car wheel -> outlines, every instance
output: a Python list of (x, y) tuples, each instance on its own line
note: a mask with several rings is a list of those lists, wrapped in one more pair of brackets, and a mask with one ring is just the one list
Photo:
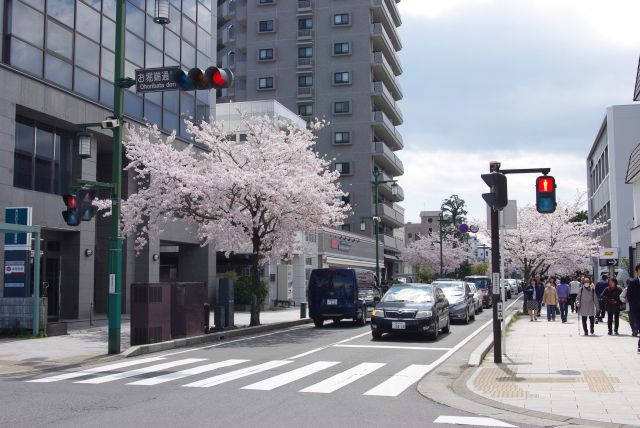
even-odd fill
[(365, 326), (366, 324), (366, 306), (364, 306), (361, 308), (362, 314), (356, 319), (355, 324), (358, 326)]
[(476, 317), (476, 314), (474, 310), (471, 315), (471, 320), (475, 321)]
[(317, 317), (313, 319), (313, 320), (315, 327), (320, 328), (323, 326), (324, 320), (322, 317)]
[(468, 307), (465, 313), (464, 324), (469, 324), (470, 320), (470, 317)]
[(377, 330), (372, 330), (372, 337), (374, 340), (378, 340), (381, 339), (383, 333)]
[(442, 332), (446, 334), (449, 333), (450, 333), (450, 324), (451, 322), (450, 317), (448, 317), (446, 326), (442, 328)]
[(435, 328), (436, 327), (434, 332), (429, 334), (429, 338), (434, 341), (437, 340), (439, 332), (439, 322), (436, 318), (435, 324)]

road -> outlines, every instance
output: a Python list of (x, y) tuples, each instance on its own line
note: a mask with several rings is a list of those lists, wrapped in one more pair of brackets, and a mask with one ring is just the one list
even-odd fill
[(0, 426), (5, 427), (140, 427), (153, 426), (278, 427), (399, 426), (431, 426), (438, 416), (475, 416), (431, 402), (416, 391), (416, 383), (441, 360), (457, 350), (466, 339), (489, 321), (492, 313), (486, 310), (468, 325), (452, 325), (451, 334), (441, 334), (436, 342), (413, 336), (384, 336), (381, 341), (372, 341), (369, 325), (357, 328), (350, 322), (328, 323), (320, 329), (307, 325), (207, 346), (182, 349), (32, 376), (0, 380)]

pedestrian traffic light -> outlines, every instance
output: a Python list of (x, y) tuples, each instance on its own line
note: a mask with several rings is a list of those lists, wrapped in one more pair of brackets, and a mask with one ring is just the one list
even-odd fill
[(199, 68), (193, 68), (186, 73), (180, 69), (176, 71), (174, 78), (180, 90), (188, 91), (195, 90), (202, 90), (228, 88), (232, 85), (234, 76), (231, 70), (224, 68), (220, 68), (213, 66), (208, 68), (204, 71)]
[(539, 176), (536, 180), (536, 208), (539, 213), (553, 213), (555, 210), (557, 205), (556, 200), (556, 189), (555, 178), (551, 176)]
[(79, 225), (81, 220), (79, 211), (78, 213), (76, 195), (67, 194), (62, 196), (64, 202), (66, 207), (66, 211), (62, 211), (62, 215), (65, 222), (70, 226), (75, 226)]
[(483, 198), (489, 206), (498, 211), (503, 209), (508, 204), (507, 185), (507, 179), (505, 175), (499, 172), (494, 172), (487, 174), (482, 174), (481, 177), (490, 188), (491, 189), (490, 193), (481, 194)]
[(95, 210), (92, 204), (93, 199), (95, 199), (96, 193), (94, 189), (86, 188), (80, 188), (77, 192), (76, 196), (76, 200), (78, 205), (78, 210), (81, 221), (89, 221), (93, 218), (95, 214)]

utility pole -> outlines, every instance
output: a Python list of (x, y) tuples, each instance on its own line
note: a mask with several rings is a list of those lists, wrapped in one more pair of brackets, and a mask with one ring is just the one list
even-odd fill
[(444, 217), (442, 211), (441, 211), (439, 215), (439, 233), (440, 255), (440, 277), (441, 279), (444, 275), (443, 268), (443, 231), (442, 224), (444, 221)]

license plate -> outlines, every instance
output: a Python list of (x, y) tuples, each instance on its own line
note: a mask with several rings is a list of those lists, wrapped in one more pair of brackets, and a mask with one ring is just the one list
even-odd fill
[(337, 305), (337, 299), (327, 299), (326, 304), (329, 305)]
[(392, 329), (405, 329), (405, 322), (392, 322)]

